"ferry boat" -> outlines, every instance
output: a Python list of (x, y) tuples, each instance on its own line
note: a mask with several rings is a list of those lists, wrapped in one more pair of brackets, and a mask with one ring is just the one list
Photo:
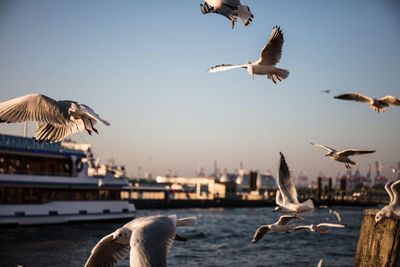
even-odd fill
[(25, 225), (63, 223), (77, 221), (124, 219), (132, 219), (135, 213), (135, 206), (127, 200), (121, 199), (121, 193), (130, 188), (123, 166), (100, 165), (99, 160), (94, 157), (89, 144), (83, 144), (65, 141), (61, 143), (43, 144), (38, 144), (31, 138), (0, 134), (0, 225), (9, 224)]

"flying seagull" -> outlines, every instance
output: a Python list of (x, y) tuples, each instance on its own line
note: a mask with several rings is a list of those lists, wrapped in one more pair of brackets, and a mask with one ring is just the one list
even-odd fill
[(249, 7), (245, 5), (241, 5), (240, 0), (204, 0), (204, 6), (200, 3), (200, 7), (203, 14), (213, 13), (217, 13), (222, 15), (231, 20), (232, 24), (232, 30), (234, 27), (234, 25), (237, 20), (237, 16), (245, 26), (248, 26), (254, 16), (250, 11)]
[(391, 106), (400, 106), (400, 99), (390, 95), (380, 98), (371, 98), (358, 93), (349, 93), (347, 94), (343, 94), (335, 96), (336, 99), (349, 100), (366, 103), (375, 111), (379, 113), (381, 112), (385, 112), (386, 111), (386, 107)]
[(27, 121), (33, 121), (42, 123), (37, 129), (33, 138), (40, 143), (47, 139), (47, 142), (58, 142), (65, 138), (70, 134), (86, 130), (89, 135), (92, 135), (91, 130), (98, 134), (98, 130), (94, 128), (94, 124), (99, 121), (108, 126), (111, 124), (102, 119), (87, 105), (73, 101), (65, 100), (57, 101), (41, 94), (30, 94), (0, 103), (0, 122), (4, 123), (15, 123)]
[(325, 205), (321, 205), (320, 204), (319, 209), (325, 208), (323, 209), (328, 209), (329, 213), (330, 214), (334, 214), (339, 222), (341, 222), (341, 217), (339, 213), (331, 208), (330, 206)]
[(276, 80), (282, 81), (283, 79), (287, 78), (289, 74), (289, 70), (285, 69), (276, 68), (275, 66), (279, 61), (281, 57), (282, 52), (282, 48), (284, 40), (282, 31), (279, 26), (275, 26), (272, 31), (269, 39), (267, 43), (261, 52), (261, 56), (257, 61), (253, 63), (249, 62), (239, 65), (224, 64), (215, 66), (209, 69), (208, 72), (216, 72), (228, 70), (238, 68), (246, 68), (249, 74), (254, 78), (254, 74), (261, 75), (267, 75), (267, 78), (272, 80), (276, 85)]
[(289, 213), (296, 213), (297, 221), (299, 217), (299, 213), (305, 213), (312, 212), (314, 208), (313, 201), (309, 199), (301, 203), (299, 203), (297, 196), (297, 192), (292, 179), (290, 175), (290, 172), (284, 157), (282, 153), (280, 153), (281, 157), (279, 170), (277, 178), (278, 189), (276, 193), (276, 204), (278, 205), (274, 210), (274, 212)]
[(344, 163), (346, 168), (349, 169), (351, 168), (351, 165), (357, 165), (357, 163), (348, 158), (351, 156), (365, 154), (377, 152), (374, 150), (368, 150), (348, 149), (339, 152), (332, 148), (325, 146), (317, 144), (311, 143), (309, 144), (319, 147), (328, 151), (328, 153), (324, 156), (328, 156), (334, 160)]
[(278, 232), (290, 233), (294, 231), (296, 227), (294, 224), (288, 225), (286, 224), (292, 219), (296, 219), (296, 216), (293, 216), (285, 215), (280, 217), (278, 221), (272, 224), (268, 225), (263, 225), (258, 228), (255, 233), (252, 240), (253, 244), (259, 240), (266, 234), (271, 230)]
[(322, 235), (326, 233), (327, 229), (326, 227), (331, 227), (342, 228), (346, 226), (342, 224), (325, 223), (321, 223), (317, 225), (310, 224), (312, 225), (304, 225), (296, 226), (295, 231), (301, 230), (304, 229), (308, 229), (312, 232), (316, 232), (321, 234)]
[(331, 91), (332, 90), (322, 90), (319, 92), (329, 94)]
[(130, 254), (130, 267), (161, 266), (166, 266), (167, 260), (167, 253), (172, 244), (173, 240), (184, 241), (188, 239), (176, 235), (176, 226), (193, 226), (196, 222), (196, 217), (183, 218), (178, 220), (175, 215), (167, 216), (158, 215), (156, 216), (151, 216), (134, 219), (112, 233), (102, 238), (95, 246), (92, 250), (91, 254), (84, 267), (111, 266), (115, 266), (119, 260)]
[(385, 189), (389, 195), (390, 197), (390, 201), (388, 205), (384, 207), (379, 211), (377, 213), (375, 216), (375, 224), (377, 224), (383, 220), (387, 218), (392, 218), (398, 220), (400, 220), (400, 178), (390, 182), (385, 185)]

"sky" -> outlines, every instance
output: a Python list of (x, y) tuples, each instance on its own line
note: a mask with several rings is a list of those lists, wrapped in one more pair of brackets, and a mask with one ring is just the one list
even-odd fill
[[(286, 157), (290, 168), (296, 176), (301, 170), (314, 180), (321, 171), (324, 175), (335, 177), (346, 170), (343, 164), (324, 157), (325, 151), (308, 143), (314, 142), (340, 150), (348, 148), (373, 149), (376, 153), (354, 157), (362, 174), (377, 160), (386, 165), (396, 166), (400, 160), (399, 125), (400, 107), (391, 107), (385, 114), (378, 114), (365, 104), (333, 99), (334, 95), (345, 93), (361, 93), (375, 98), (390, 95), (400, 97), (400, 4), (394, 0), (341, 0), (335, 1), (307, 0), (241, 0), (242, 4), (247, 4), (255, 17), (247, 28), (238, 21), (233, 31), (230, 21), (218, 14), (201, 14), (199, 0), (143, 1), (106, 1), (0, 0), (0, 102), (31, 93), (40, 93), (57, 100), (75, 100), (89, 105), (104, 119), (111, 123), (110, 127), (98, 124), (99, 136), (89, 136), (84, 132), (70, 136), (76, 141), (91, 144), (95, 153), (105, 163), (112, 154), (116, 163), (124, 164), (129, 172), (136, 176), (138, 166), (143, 172), (151, 172), (153, 176), (166, 174), (169, 169), (180, 176), (192, 176), (200, 164), (208, 175), (212, 173), (215, 159), (220, 169), (236, 170), (241, 160), (246, 170), (271, 171), (275, 176), (281, 150)], [(250, 77), (246, 70), (238, 69), (217, 73), (207, 73), (208, 68), (218, 64), (236, 64), (257, 60), (275, 24), (281, 26), (285, 39), (281, 60), (276, 66), (290, 70), (289, 78), (276, 85), (263, 76)], [(23, 125), (0, 124), (0, 133), (22, 135)], [(389, 169), (383, 168), (384, 174), (393, 177)], [(33, 135), (34, 129), (31, 123), (28, 134)], [(333, 90), (330, 94), (321, 93), (321, 90)]]

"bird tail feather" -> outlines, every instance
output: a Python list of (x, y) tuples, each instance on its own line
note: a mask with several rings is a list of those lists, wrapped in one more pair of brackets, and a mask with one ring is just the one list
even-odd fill
[(194, 216), (190, 217), (180, 219), (176, 222), (176, 226), (192, 226), (196, 224), (197, 220), (198, 219)]
[(244, 25), (246, 26), (250, 25), (249, 24), (252, 20), (252, 18), (254, 18), (253, 14), (251, 13), (249, 7), (245, 5), (239, 5), (238, 7), (238, 11), (237, 11), (239, 18)]
[(275, 74), (281, 79), (285, 79), (289, 76), (290, 72), (288, 69), (284, 69), (276, 68)]

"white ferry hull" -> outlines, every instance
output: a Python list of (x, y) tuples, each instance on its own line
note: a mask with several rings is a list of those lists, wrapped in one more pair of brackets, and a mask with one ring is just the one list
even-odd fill
[(55, 201), (42, 204), (6, 204), (0, 206), (0, 225), (10, 224), (19, 225), (55, 224), (71, 222), (85, 221), (106, 220), (131, 219), (135, 216), (135, 206), (127, 201), (121, 200), (103, 200), (101, 201)]

